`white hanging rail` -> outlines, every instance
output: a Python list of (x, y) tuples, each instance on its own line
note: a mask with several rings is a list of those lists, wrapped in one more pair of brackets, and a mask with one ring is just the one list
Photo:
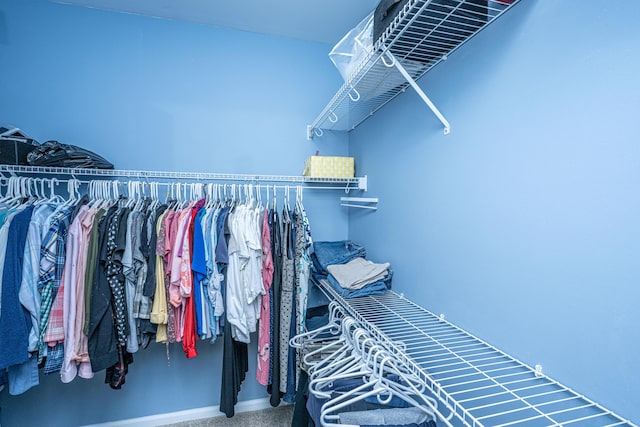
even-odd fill
[(372, 210), (377, 210), (377, 205), (380, 199), (376, 198), (354, 197), (340, 197), (341, 206)]
[(579, 393), (544, 375), (540, 367), (531, 367), (467, 332), (394, 292), (390, 291), (385, 294), (346, 299), (337, 294), (331, 285), (324, 280), (317, 285), (331, 299), (336, 301), (378, 340), (391, 350), (421, 378), (428, 390), (439, 402), (439, 412), (444, 416), (451, 414), (459, 424), (468, 427), (542, 427), (563, 426), (590, 427), (637, 426)]
[(29, 166), (0, 165), (0, 173), (14, 174), (29, 174), (62, 175), (81, 177), (118, 177), (144, 179), (184, 180), (203, 181), (218, 181), (252, 183), (280, 183), (307, 184), (316, 189), (318, 184), (334, 185), (326, 189), (336, 189), (343, 188), (347, 190), (367, 190), (367, 177), (341, 178), (327, 178), (296, 176), (249, 174), (232, 174), (189, 172), (178, 172), (135, 170), (120, 170), (77, 168)]
[[(350, 131), (361, 123), (410, 86), (417, 90), (416, 81), (458, 48), (516, 4), (520, 0), (409, 0), (374, 44), (372, 52), (364, 58), (315, 120), (307, 128), (307, 135), (310, 140), (315, 136), (321, 136), (324, 130)], [(443, 123), (447, 134), (449, 130), (448, 123), (435, 107), (425, 100), (426, 95), (417, 92)], [(385, 56), (395, 57), (396, 67)]]

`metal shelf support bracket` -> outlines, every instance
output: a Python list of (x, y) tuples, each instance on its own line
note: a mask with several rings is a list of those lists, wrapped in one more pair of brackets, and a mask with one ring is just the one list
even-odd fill
[(405, 79), (412, 87), (420, 97), (427, 105), (436, 116), (440, 120), (444, 127), (444, 134), (446, 135), (450, 133), (451, 126), (448, 121), (435, 105), (418, 85), (414, 79), (410, 75), (406, 70), (389, 50), (388, 50), (382, 55), (386, 55), (392, 62), (392, 63), (402, 75)]

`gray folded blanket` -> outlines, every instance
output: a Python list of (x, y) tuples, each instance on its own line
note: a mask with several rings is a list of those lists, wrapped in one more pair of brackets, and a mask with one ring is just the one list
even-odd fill
[(360, 289), (368, 284), (376, 282), (387, 276), (390, 263), (386, 263), (378, 264), (360, 257), (352, 260), (344, 264), (336, 264), (327, 266), (328, 271), (336, 280), (342, 288), (352, 290)]

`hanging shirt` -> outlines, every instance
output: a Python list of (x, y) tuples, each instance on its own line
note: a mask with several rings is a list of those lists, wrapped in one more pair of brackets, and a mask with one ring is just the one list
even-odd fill
[[(171, 256), (177, 228), (178, 211), (170, 209), (164, 219), (162, 227), (158, 239), (158, 251), (162, 252), (163, 262), (165, 293), (167, 298), (168, 316), (166, 329), (167, 339), (167, 343), (176, 342), (175, 333), (175, 308), (169, 303), (171, 270)], [(161, 243), (164, 247), (160, 248)]]
[(270, 301), (272, 298), (272, 293), (271, 288), (273, 277), (274, 268), (271, 250), (271, 244), (269, 224), (269, 209), (264, 210), (261, 238), (262, 248), (262, 281), (267, 297), (263, 297), (261, 301), (261, 309), (259, 322), (256, 379), (260, 384), (266, 386), (269, 380), (270, 352), (270, 326), (271, 308)]
[(175, 238), (171, 255), (169, 301), (173, 307), (174, 315), (174, 320), (175, 342), (181, 342), (183, 335), (184, 310), (182, 293), (185, 289), (181, 288), (182, 270), (182, 259), (184, 242), (187, 237), (187, 231), (192, 203), (187, 208), (180, 211), (174, 221), (176, 229)]
[(67, 241), (67, 260), (61, 286), (65, 288), (63, 305), (64, 346), (64, 359), (60, 370), (62, 382), (67, 383), (73, 380), (78, 373), (78, 366), (80, 369), (81, 377), (92, 379), (93, 375), (87, 355), (79, 356), (81, 352), (84, 318), (84, 273), (89, 234), (95, 212), (85, 205), (80, 208), (78, 214), (70, 226)]
[(2, 227), (3, 232), (1, 237), (6, 235), (5, 256), (3, 264), (2, 287), (2, 314), (0, 318), (0, 370), (27, 362), (30, 356), (28, 351), (29, 343), (29, 335), (31, 328), (31, 314), (19, 303), (19, 292), (22, 276), (19, 259), (24, 252), (26, 238), (28, 231), (30, 218), (33, 211), (33, 206), (21, 206), (11, 217), (6, 219)]
[(280, 293), (280, 328), (279, 332), (280, 344), (279, 352), (280, 368), (280, 390), (283, 394), (287, 391), (289, 346), (292, 313), (295, 308), (293, 305), (295, 301), (294, 287), (295, 273), (292, 228), (291, 218), (288, 210), (285, 206), (282, 213), (282, 237), (281, 241), (282, 265), (282, 279)]
[(183, 246), (181, 262), (181, 283), (180, 287), (184, 300), (184, 319), (183, 342), (183, 349), (187, 358), (192, 358), (197, 356), (196, 345), (196, 324), (195, 291), (192, 267), (192, 252), (194, 236), (195, 219), (199, 211), (204, 204), (204, 200), (200, 200), (193, 205), (188, 215), (186, 234)]
[[(29, 352), (36, 351), (38, 347), (40, 318), (40, 310), (41, 298), (38, 289), (41, 244), (45, 228), (48, 229), (48, 219), (55, 209), (51, 204), (43, 204), (35, 207), (33, 213), (29, 226), (23, 258), (22, 280), (19, 293), (20, 302), (29, 312), (31, 316), (31, 329), (29, 335)], [(0, 250), (6, 254), (6, 245)]]
[(93, 377), (93, 374), (88, 353), (88, 338), (84, 329), (85, 319), (87, 315), (85, 311), (86, 306), (85, 301), (85, 294), (87, 287), (85, 282), (86, 278), (85, 272), (87, 269), (89, 261), (89, 249), (90, 237), (92, 232), (96, 217), (102, 210), (98, 211), (95, 207), (91, 207), (86, 213), (80, 224), (82, 228), (81, 235), (80, 255), (81, 259), (79, 266), (77, 280), (78, 283), (76, 299), (77, 303), (76, 309), (75, 326), (73, 342), (74, 342), (74, 354), (72, 354), (72, 360), (79, 364), (78, 369), (78, 375), (82, 378), (88, 379)]
[(165, 282), (164, 261), (164, 245), (165, 233), (164, 235), (165, 224), (164, 220), (168, 212), (166, 211), (158, 217), (155, 229), (157, 236), (155, 254), (156, 259), (155, 266), (155, 287), (153, 303), (150, 318), (151, 323), (158, 324), (156, 334), (156, 342), (168, 342), (167, 331), (167, 324), (169, 319), (168, 314), (167, 299)]
[(206, 278), (207, 271), (205, 255), (205, 247), (203, 230), (202, 225), (202, 219), (206, 214), (207, 210), (203, 207), (195, 218), (193, 224), (193, 250), (191, 266), (193, 273), (195, 306), (196, 312), (196, 327), (197, 335), (201, 337), (208, 335), (208, 308), (204, 299), (203, 286), (203, 282)]
[[(40, 362), (46, 354), (46, 350), (44, 338), (49, 323), (53, 305), (58, 293), (66, 258), (66, 240), (70, 217), (74, 206), (62, 206), (53, 215), (50, 222), (50, 227), (42, 242), (39, 278), (38, 287), (42, 297), (41, 303), (40, 324), (39, 351), (38, 361)], [(61, 323), (62, 310), (56, 310), (53, 314), (52, 322), (57, 326)]]
[(87, 254), (87, 259), (85, 271), (85, 288), (84, 299), (85, 309), (84, 324), (83, 328), (84, 334), (88, 336), (90, 316), (92, 291), (94, 283), (94, 278), (96, 266), (98, 262), (100, 234), (99, 233), (99, 225), (106, 211), (101, 208), (97, 212), (93, 220), (90, 233)]
[(99, 220), (97, 235), (98, 239), (97, 248), (96, 264), (92, 281), (91, 297), (89, 301), (90, 308), (87, 314), (89, 318), (87, 331), (88, 341), (88, 350), (93, 372), (101, 371), (115, 364), (118, 360), (118, 356), (113, 315), (112, 302), (113, 298), (107, 277), (108, 249), (108, 230), (113, 218), (118, 214), (117, 206), (111, 206)]
[(29, 225), (34, 206), (30, 205), (25, 207), (14, 216), (8, 229), (6, 252), (2, 281), (2, 299), (5, 305), (0, 320), (0, 369), (9, 368), (9, 393), (14, 395), (23, 393), (39, 383), (36, 358), (28, 353), (28, 341), (31, 328), (31, 317), (29, 313), (19, 302), (19, 290), (22, 279), (22, 273), (21, 258), (24, 252)]

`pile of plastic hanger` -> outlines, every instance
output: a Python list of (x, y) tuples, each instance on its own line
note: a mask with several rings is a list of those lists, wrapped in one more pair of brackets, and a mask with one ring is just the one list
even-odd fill
[[(437, 409), (437, 404), (434, 399), (426, 395), (427, 391), (424, 384), (401, 359), (377, 340), (353, 318), (347, 315), (337, 303), (333, 302), (329, 305), (329, 321), (326, 325), (314, 330), (300, 334), (290, 340), (290, 346), (302, 349), (304, 368), (309, 376), (309, 401), (314, 400), (322, 403), (319, 416), (321, 426), (358, 426), (353, 423), (354, 416), (345, 416), (360, 405), (370, 403), (360, 414), (369, 413), (371, 407), (382, 408), (405, 408), (423, 420), (418, 423), (414, 422), (410, 425), (435, 426), (436, 417), (445, 425), (450, 426), (449, 417), (443, 417)], [(317, 422), (318, 416), (307, 402), (310, 415)], [(371, 425), (370, 421), (362, 424)]]

